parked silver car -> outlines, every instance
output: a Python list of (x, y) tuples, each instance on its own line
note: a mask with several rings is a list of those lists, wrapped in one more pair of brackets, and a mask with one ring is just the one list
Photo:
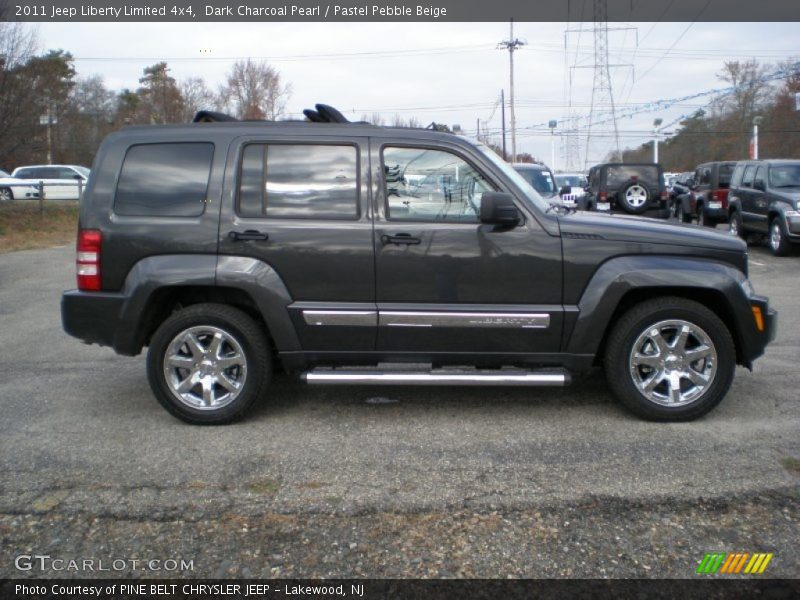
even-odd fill
[(86, 185), (90, 172), (88, 168), (77, 165), (30, 165), (16, 168), (12, 174), (13, 177), (28, 180), (34, 180), (36, 184), (43, 182), (45, 199), (78, 199), (80, 189)]

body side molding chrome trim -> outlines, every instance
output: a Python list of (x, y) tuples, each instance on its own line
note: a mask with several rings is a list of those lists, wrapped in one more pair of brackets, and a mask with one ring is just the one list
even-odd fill
[(341, 310), (303, 310), (302, 312), (305, 323), (312, 326), (365, 326), (376, 327), (378, 320), (378, 311)]
[(435, 312), (413, 311), (379, 311), (379, 325), (395, 327), (457, 327), (478, 328), (482, 327), (503, 328), (521, 328), (544, 329), (550, 326), (550, 314), (544, 313), (514, 313), (492, 312)]

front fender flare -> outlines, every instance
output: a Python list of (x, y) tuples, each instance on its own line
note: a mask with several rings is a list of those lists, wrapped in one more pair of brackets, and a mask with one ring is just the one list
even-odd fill
[(578, 317), (565, 345), (567, 353), (596, 354), (617, 308), (625, 295), (631, 291), (658, 288), (675, 288), (709, 290), (723, 294), (731, 313), (738, 316), (749, 315), (751, 311), (746, 294), (741, 284), (746, 280), (745, 274), (732, 266), (709, 260), (689, 259), (670, 256), (650, 256), (618, 257), (605, 262), (594, 274), (585, 289), (578, 304)]

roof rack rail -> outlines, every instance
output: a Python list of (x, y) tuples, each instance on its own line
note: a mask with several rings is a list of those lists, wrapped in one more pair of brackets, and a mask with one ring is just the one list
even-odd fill
[[(310, 122), (321, 123), (351, 123), (340, 111), (329, 105), (317, 103), (314, 109), (306, 109), (302, 112)], [(220, 112), (203, 110), (197, 112), (192, 121), (194, 123), (229, 122), (240, 120), (228, 114)]]

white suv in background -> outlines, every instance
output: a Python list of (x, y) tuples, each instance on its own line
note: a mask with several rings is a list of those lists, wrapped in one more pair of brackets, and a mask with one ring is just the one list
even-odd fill
[(78, 199), (80, 189), (86, 185), (90, 172), (88, 168), (76, 165), (30, 165), (16, 168), (12, 174), (13, 177), (28, 180), (32, 180), (37, 184), (42, 180), (44, 187), (45, 199)]

